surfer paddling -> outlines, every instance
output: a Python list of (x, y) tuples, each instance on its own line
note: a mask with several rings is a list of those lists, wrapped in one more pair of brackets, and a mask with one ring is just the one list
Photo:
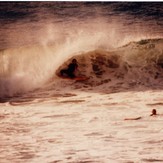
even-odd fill
[[(153, 109), (151, 114), (150, 115), (150, 116), (154, 116), (158, 115), (156, 109)], [(134, 118), (126, 118), (123, 120), (138, 120), (142, 118), (143, 117), (138, 117)]]
[(152, 112), (153, 113), (149, 116), (153, 116), (157, 115), (157, 113), (156, 109), (153, 109)]
[(64, 77), (65, 75), (69, 77), (70, 78), (75, 78), (76, 77), (75, 72), (76, 71), (78, 67), (77, 60), (75, 59), (74, 58), (70, 64), (69, 64), (67, 69), (63, 69), (60, 71), (60, 75)]

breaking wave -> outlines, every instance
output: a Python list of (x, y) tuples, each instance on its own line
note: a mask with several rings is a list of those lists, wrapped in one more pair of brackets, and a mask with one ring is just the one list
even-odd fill
[(110, 48), (97, 47), (90, 45), (85, 46), (85, 44), (78, 49), (75, 45), (69, 46), (65, 46), (69, 48), (64, 48), (60, 45), (36, 46), (24, 47), (12, 49), (0, 50), (0, 97), (9, 96), (20, 94), (45, 86), (50, 83), (55, 84), (59, 80), (61, 80), (57, 75), (60, 69), (64, 67), (69, 63), (72, 58), (77, 58), (79, 65), (79, 70), (77, 73), (79, 76), (84, 75), (88, 77), (87, 85), (94, 86), (111, 83), (123, 83), (128, 84), (131, 86), (136, 83), (136, 84), (149, 86), (157, 84), (157, 85), (161, 85), (161, 81), (163, 77), (163, 39), (148, 39), (135, 42), (131, 42), (125, 45), (118, 48)]
[[(86, 53), (82, 53), (75, 57), (78, 60), (79, 64), (78, 76), (83, 75), (90, 77), (90, 81), (91, 85), (95, 84), (99, 85), (105, 83), (113, 81), (114, 83), (119, 82), (129, 83), (133, 83), (145, 85), (159, 84), (158, 82), (163, 76), (163, 39), (149, 39), (147, 40), (143, 40), (136, 42), (131, 42), (123, 47), (117, 48), (111, 51), (108, 51), (100, 49), (93, 50)], [(58, 74), (60, 70), (66, 66), (74, 57), (72, 58), (59, 67), (56, 74)]]

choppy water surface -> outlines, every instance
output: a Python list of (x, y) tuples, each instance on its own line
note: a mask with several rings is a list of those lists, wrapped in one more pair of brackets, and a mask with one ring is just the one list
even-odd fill
[[(1, 132), (0, 157), (1, 162), (62, 162), (66, 162), (70, 163), (75, 162), (96, 162), (100, 163), (115, 162), (163, 162), (162, 151), (162, 143), (163, 145), (162, 134), (163, 130), (162, 123), (163, 114), (155, 117), (148, 116), (153, 108), (157, 108), (158, 114), (163, 113), (162, 106), (162, 92), (158, 91), (147, 91), (114, 93), (106, 94), (104, 89), (97, 93), (85, 92), (74, 93), (77, 91), (66, 91), (47, 99), (40, 100), (35, 98), (35, 100), (26, 102), (16, 100), (10, 103), (1, 104), (0, 115), (0, 128)], [(135, 121), (124, 121), (124, 118), (129, 117), (136, 117), (142, 115), (142, 119)]]

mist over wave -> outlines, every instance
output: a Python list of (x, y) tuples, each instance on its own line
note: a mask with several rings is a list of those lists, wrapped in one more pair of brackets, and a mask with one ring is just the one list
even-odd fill
[[(74, 55), (78, 54), (82, 51), (83, 53), (88, 51), (93, 50), (99, 47), (110, 47), (114, 45), (108, 44), (106, 40), (104, 40), (108, 38), (100, 31), (98, 31), (93, 35), (87, 31), (88, 32), (76, 31), (78, 32), (66, 29), (67, 33), (58, 30), (59, 27), (52, 28), (50, 25), (47, 30), (44, 34), (44, 39), (39, 38), (39, 44), (37, 44), (26, 46), (15, 47), (15, 48), (4, 49), (0, 51), (0, 57), (1, 65), (0, 69), (1, 81), (1, 94), (12, 94), (24, 92), (40, 86), (46, 82), (50, 77), (54, 75), (57, 68), (66, 60)], [(20, 85), (16, 86), (18, 82)]]

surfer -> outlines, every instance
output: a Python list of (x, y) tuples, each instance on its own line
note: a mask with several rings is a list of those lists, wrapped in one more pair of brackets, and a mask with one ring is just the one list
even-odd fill
[(70, 64), (69, 64), (67, 69), (62, 69), (60, 72), (61, 76), (64, 76), (65, 75), (71, 78), (75, 78), (76, 77), (75, 72), (76, 71), (78, 67), (77, 60), (75, 59), (74, 58)]
[[(126, 118), (123, 120), (138, 120), (142, 118), (143, 117), (138, 117), (134, 118)], [(156, 109), (153, 109), (152, 111), (152, 115), (151, 113), (150, 116), (154, 116), (158, 115)]]

